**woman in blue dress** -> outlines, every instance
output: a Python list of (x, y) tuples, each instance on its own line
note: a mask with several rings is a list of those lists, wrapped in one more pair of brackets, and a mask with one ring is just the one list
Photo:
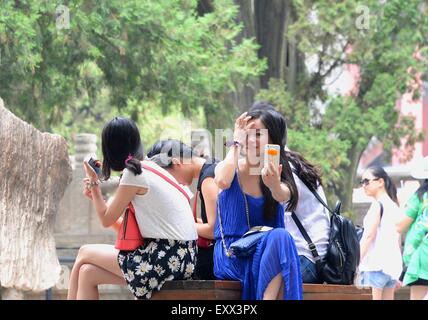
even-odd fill
[[(298, 193), (289, 164), (285, 157), (284, 147), (286, 142), (286, 123), (282, 115), (273, 110), (254, 110), (241, 115), (235, 122), (234, 140), (226, 144), (230, 148), (224, 160), (217, 165), (215, 172), (215, 180), (220, 190), (215, 228), (214, 271), (216, 278), (227, 280), (239, 280), (243, 286), (242, 299), (259, 300), (278, 300), (302, 299), (302, 282), (298, 255), (293, 238), (284, 228), (284, 206), (289, 211), (295, 210), (298, 200)], [(248, 257), (229, 256), (228, 251), (231, 243), (237, 240), (252, 227), (261, 225), (275, 228), (265, 233), (257, 245), (255, 253)], [(267, 143), (280, 145), (280, 164), (277, 169), (271, 162), (267, 168), (262, 167), (264, 147)], [(241, 152), (246, 155), (239, 160)]]

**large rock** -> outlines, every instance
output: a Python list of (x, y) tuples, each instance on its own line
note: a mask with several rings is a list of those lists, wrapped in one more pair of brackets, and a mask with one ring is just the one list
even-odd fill
[(61, 199), (67, 186), (71, 182), (72, 173), (65, 139), (60, 136), (47, 133), (42, 133), (18, 118), (5, 108), (0, 98), (0, 282), (2, 287), (24, 290), (41, 291), (54, 286), (58, 279), (61, 270), (56, 253), (54, 235), (53, 231), (56, 213)]

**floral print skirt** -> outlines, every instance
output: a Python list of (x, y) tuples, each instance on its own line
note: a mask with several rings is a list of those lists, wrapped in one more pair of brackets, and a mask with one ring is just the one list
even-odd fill
[(120, 251), (118, 257), (118, 262), (129, 288), (137, 299), (150, 299), (154, 290), (160, 290), (165, 281), (191, 279), (195, 267), (197, 250), (196, 241), (187, 241), (163, 239), (144, 239), (144, 244), (134, 251)]

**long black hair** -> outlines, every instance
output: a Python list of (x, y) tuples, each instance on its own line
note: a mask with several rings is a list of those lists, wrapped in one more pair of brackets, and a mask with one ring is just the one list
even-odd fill
[(297, 176), (303, 181), (311, 186), (313, 190), (317, 190), (318, 186), (322, 186), (322, 173), (321, 169), (304, 158), (300, 153), (292, 151), (286, 151), (285, 153), (287, 158), (292, 164), (297, 173)]
[[(298, 194), (297, 187), (294, 180), (291, 169), (286, 157), (284, 148), (287, 140), (287, 129), (286, 122), (283, 116), (273, 109), (269, 108), (261, 109), (263, 108), (251, 108), (247, 116), (251, 116), (251, 119), (260, 119), (268, 131), (269, 136), (272, 144), (276, 144), (280, 146), (280, 163), (282, 166), (281, 181), (287, 185), (290, 191), (290, 200), (287, 206), (287, 211), (294, 211), (298, 202)], [(276, 215), (276, 210), (278, 203), (273, 197), (271, 192), (268, 187), (264, 184), (262, 179), (260, 179), (260, 186), (265, 199), (264, 210), (264, 217), (268, 220), (272, 220)]]
[[(194, 155), (193, 149), (189, 146), (178, 140), (173, 139), (164, 140), (158, 141), (153, 145), (147, 153), (147, 157), (163, 168), (171, 168), (173, 164), (172, 159), (173, 157), (183, 159), (191, 159)], [(161, 157), (154, 157), (158, 155)], [(163, 154), (166, 157), (162, 157)]]
[(121, 171), (127, 168), (136, 175), (142, 173), (141, 165), (141, 161), (144, 157), (143, 150), (143, 146), (141, 142), (139, 130), (138, 129), (134, 122), (129, 119), (121, 117), (116, 117), (104, 125), (102, 132), (102, 142), (103, 164), (102, 169), (104, 180), (109, 180), (112, 171)]
[[(303, 157), (303, 155), (299, 153), (294, 151), (289, 150), (284, 152), (287, 159), (293, 166), (296, 171), (298, 177), (303, 181), (311, 186), (315, 191), (321, 185), (322, 187), (322, 173), (321, 169), (317, 166), (313, 164)], [(259, 101), (254, 103), (250, 110), (250, 111), (257, 110), (267, 110), (276, 111), (275, 107), (267, 102), (263, 101)], [(286, 141), (284, 143), (286, 146)]]
[(422, 201), (423, 197), (423, 196), (428, 190), (428, 179), (425, 179), (421, 186), (417, 189), (416, 193), (419, 199)]
[(397, 196), (397, 190), (392, 180), (383, 168), (379, 166), (372, 166), (374, 167), (369, 167), (368, 169), (372, 174), (375, 178), (382, 178), (384, 181), (385, 189), (389, 197), (398, 205), (399, 205), (398, 199)]

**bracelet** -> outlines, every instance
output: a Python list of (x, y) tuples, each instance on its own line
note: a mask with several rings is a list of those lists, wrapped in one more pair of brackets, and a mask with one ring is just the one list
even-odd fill
[(240, 146), (241, 147), (243, 146), (242, 143), (238, 142), (240, 141), (235, 140), (233, 141), (228, 141), (224, 143), (224, 146), (227, 147), (236, 147)]
[(88, 184), (89, 188), (92, 188), (98, 185), (99, 185), (99, 181), (96, 181), (92, 182), (92, 181)]

